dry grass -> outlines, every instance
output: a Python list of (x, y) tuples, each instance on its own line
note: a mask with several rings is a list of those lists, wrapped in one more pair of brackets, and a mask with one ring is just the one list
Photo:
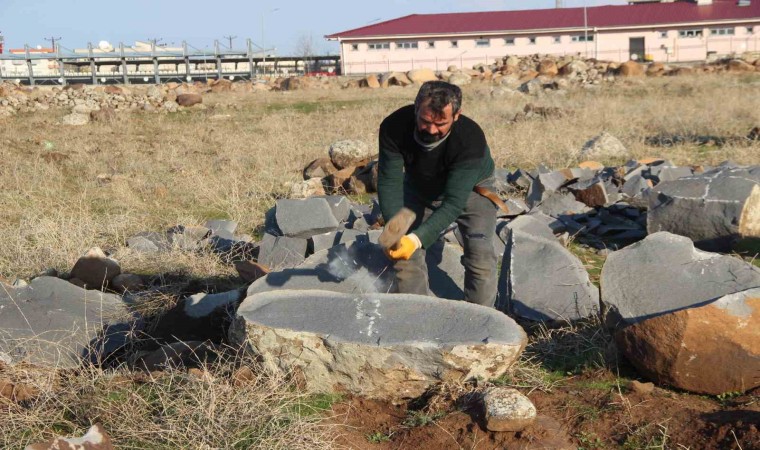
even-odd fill
[[(330, 143), (340, 139), (362, 139), (374, 145), (379, 121), (393, 109), (411, 102), (416, 92), (414, 88), (382, 90), (318, 90), (287, 93), (224, 94), (206, 96), (210, 110), (164, 115), (137, 113), (123, 116), (115, 123), (66, 128), (56, 124), (63, 111), (53, 111), (5, 119), (0, 131), (0, 233), (0, 277), (27, 277), (49, 267), (68, 270), (79, 255), (92, 244), (117, 250), (130, 234), (143, 230), (160, 230), (177, 223), (192, 224), (211, 218), (237, 219), (243, 232), (255, 234), (263, 223), (263, 213), (277, 197), (288, 194), (284, 183), (299, 179), (301, 169), (309, 160), (325, 155)], [(636, 156), (655, 155), (667, 157), (679, 164), (716, 163), (728, 158), (747, 164), (760, 162), (760, 145), (738, 141), (721, 146), (678, 145), (671, 147), (650, 147), (645, 139), (663, 134), (741, 137), (760, 121), (760, 114), (755, 101), (760, 90), (760, 77), (713, 77), (659, 79), (536, 98), (490, 98), (486, 84), (466, 88), (464, 110), (484, 128), (498, 166), (531, 168), (540, 163), (562, 168), (575, 162), (575, 152), (587, 140), (605, 129), (620, 138)], [(570, 110), (564, 118), (508, 124), (509, 119), (528, 102)], [(125, 270), (135, 271), (161, 264), (132, 258)], [(66, 156), (58, 162), (46, 156), (53, 151)]]
[[(0, 399), (0, 412), (3, 418), (0, 428), (0, 448), (18, 448), (60, 434), (70, 436), (83, 434), (91, 424), (101, 423), (114, 441), (115, 447), (126, 449), (171, 449), (184, 448), (207, 449), (215, 448), (310, 449), (331, 448), (336, 431), (330, 426), (320, 422), (322, 410), (316, 400), (299, 393), (292, 384), (276, 374), (264, 374), (250, 361), (222, 360), (193, 372), (170, 370), (157, 377), (147, 374), (138, 374), (122, 369), (104, 371), (94, 368), (86, 368), (76, 372), (43, 372), (17, 366), (0, 372), (0, 377), (24, 383), (40, 393), (35, 398), (17, 404)], [(251, 379), (241, 382), (231, 375), (241, 366), (253, 367)]]

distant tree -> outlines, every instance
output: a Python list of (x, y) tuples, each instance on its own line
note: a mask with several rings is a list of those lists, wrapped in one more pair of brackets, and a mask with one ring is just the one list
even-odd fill
[(306, 73), (310, 72), (312, 63), (311, 59), (315, 54), (316, 45), (312, 34), (302, 33), (298, 39), (295, 48), (296, 55), (303, 57), (304, 63), (304, 70)]

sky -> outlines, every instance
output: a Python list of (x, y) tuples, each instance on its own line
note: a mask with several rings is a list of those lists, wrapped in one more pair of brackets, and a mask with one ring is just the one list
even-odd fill
[[(553, 8), (556, 0), (387, 0), (380, 2), (369, 2), (365, 0), (292, 0), (284, 3), (229, 0), (216, 3), (203, 0), (168, 1), (164, 0), (129, 0), (124, 2), (84, 0), (0, 0), (0, 33), (5, 39), (5, 48), (23, 48), (24, 44), (50, 47), (49, 37), (60, 38), (59, 43), (63, 49), (86, 48), (88, 42), (108, 41), (116, 47), (120, 41), (129, 46), (137, 40), (159, 39), (160, 44), (180, 46), (186, 40), (191, 48), (212, 49), (216, 39), (223, 46), (229, 46), (228, 36), (233, 36), (233, 48), (244, 49), (246, 38), (278, 55), (295, 55), (305, 42), (312, 42), (313, 54), (339, 54), (338, 44), (324, 40), (326, 35), (412, 14), (419, 14)], [(595, 6), (606, 4), (625, 4), (625, 0), (563, 0), (563, 7)]]

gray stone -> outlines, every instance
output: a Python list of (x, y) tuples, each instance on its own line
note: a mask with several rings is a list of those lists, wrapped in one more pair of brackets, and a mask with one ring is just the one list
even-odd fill
[(239, 290), (212, 294), (208, 293), (198, 293), (180, 300), (175, 306), (164, 313), (155, 325), (155, 330), (150, 334), (152, 338), (158, 341), (164, 340), (173, 341), (212, 340), (218, 342), (223, 339), (236, 306), (243, 299), (243, 293)]
[(529, 208), (525, 202), (521, 199), (517, 198), (509, 198), (503, 201), (507, 206), (510, 212), (504, 212), (501, 208), (497, 210), (497, 217), (513, 217), (518, 216), (527, 212)]
[(266, 266), (271, 270), (280, 270), (286, 268), (291, 268), (303, 263), (308, 247), (308, 240), (300, 238), (294, 238), (283, 236), (274, 236), (266, 233), (259, 245), (259, 254), (257, 262)]
[(340, 242), (342, 231), (333, 231), (325, 233), (314, 235), (309, 238), (309, 244), (308, 249), (309, 253), (314, 253), (331, 248), (332, 247), (339, 244)]
[(369, 230), (370, 226), (363, 211), (356, 208), (352, 208), (350, 212), (348, 222), (353, 230), (365, 232)]
[(226, 239), (235, 240), (234, 234), (238, 224), (236, 221), (228, 220), (224, 220), (219, 219), (215, 220), (210, 220), (205, 223), (205, 227), (211, 230), (211, 232), (215, 235)]
[(558, 191), (562, 187), (569, 183), (573, 178), (572, 174), (571, 174), (566, 171), (555, 171), (548, 173), (540, 173), (538, 177), (539, 180), (543, 186), (545, 191), (554, 192)]
[(491, 387), (486, 390), (483, 395), (484, 416), (485, 416), (487, 429), (491, 431), (502, 432), (518, 432), (535, 422), (537, 415), (537, 410), (531, 401), (517, 390), (512, 388), (498, 387)]
[(340, 223), (345, 222), (348, 220), (351, 209), (351, 203), (348, 198), (344, 196), (336, 195), (329, 195), (325, 196), (319, 196), (315, 198), (324, 198), (327, 202), (336, 220)]
[(550, 193), (537, 207), (538, 210), (552, 217), (558, 217), (564, 215), (579, 214), (587, 212), (591, 210), (587, 205), (576, 200), (572, 193)]
[(339, 242), (339, 244), (344, 244), (349, 245), (355, 241), (362, 242), (369, 242), (367, 235), (367, 232), (353, 229), (347, 229), (342, 231)]
[(339, 225), (327, 200), (323, 198), (310, 198), (306, 199), (281, 199), (276, 202), (275, 215), (277, 226), (283, 235), (290, 237), (305, 238), (337, 229)]
[[(350, 245), (338, 245), (310, 256), (304, 263), (294, 268), (273, 272), (253, 283), (248, 290), (248, 295), (278, 289), (300, 290), (317, 289), (345, 293), (389, 293), (396, 292), (395, 273), (390, 262), (378, 245), (365, 242), (355, 242)], [(426, 250), (426, 261), (428, 265), (430, 290), (438, 297), (459, 300), (464, 298), (463, 287), (464, 270), (461, 264), (462, 251), (458, 247), (437, 243)]]
[(738, 258), (697, 250), (688, 238), (665, 232), (659, 232), (650, 235), (641, 241), (609, 255), (602, 269), (601, 280), (602, 300), (611, 313), (613, 322), (620, 321), (630, 324), (671, 312), (704, 304), (726, 295), (760, 286), (760, 269)]
[(369, 230), (367, 233), (369, 241), (370, 242), (374, 244), (378, 244), (379, 242), (379, 238), (384, 230)]
[(132, 250), (143, 253), (154, 253), (163, 251), (169, 248), (169, 244), (166, 236), (156, 232), (141, 232), (127, 239), (127, 246)]
[(526, 172), (521, 169), (517, 169), (517, 170), (513, 172), (507, 177), (507, 181), (512, 185), (518, 188), (525, 189), (529, 188), (531, 183), (532, 179)]
[(681, 178), (693, 176), (693, 170), (689, 167), (663, 167), (656, 176), (660, 182), (673, 181)]
[(512, 231), (519, 231), (550, 240), (555, 239), (554, 233), (547, 223), (534, 216), (528, 215), (524, 215), (516, 218), (508, 223), (502, 232), (502, 235), (505, 243), (509, 243), (509, 233)]
[(551, 230), (554, 234), (558, 234), (562, 233), (566, 231), (566, 227), (563, 222), (553, 217), (549, 216), (538, 210), (535, 210), (526, 215), (540, 221), (547, 225)]
[(199, 226), (188, 226), (178, 225), (168, 230), (167, 235), (169, 243), (172, 247), (182, 250), (189, 251), (193, 251), (197, 250), (201, 247), (201, 243), (211, 235), (211, 230), (205, 227)]
[(516, 227), (510, 231), (502, 264), (502, 271), (499, 283), (500, 299), (499, 308), (510, 314), (534, 321), (575, 320), (597, 314), (599, 310), (599, 290), (590, 282), (588, 273), (580, 260), (557, 242), (553, 235), (549, 238), (544, 228), (525, 226), (530, 231), (523, 231)]
[(645, 207), (648, 207), (648, 195), (653, 185), (651, 181), (647, 180), (640, 175), (637, 175), (626, 181), (622, 188), (621, 192), (626, 198), (627, 196), (629, 202), (634, 203), (629, 199), (639, 199), (640, 203), (645, 203)]
[(688, 237), (694, 241), (696, 246), (702, 249), (712, 251), (730, 251), (734, 245), (743, 241), (760, 241), (760, 165), (745, 168), (723, 169), (714, 172), (661, 183), (655, 187), (649, 198), (649, 207), (647, 228), (650, 235), (659, 231), (666, 231)]
[(587, 142), (581, 151), (581, 157), (585, 159), (617, 159), (630, 158), (630, 153), (626, 147), (615, 137), (607, 132), (602, 132), (600, 135), (596, 136)]
[(338, 294), (328, 291), (286, 291), (260, 293), (247, 297), (238, 309), (237, 315), (229, 334), (231, 343), (246, 345), (270, 370), (290, 373), (295, 367), (302, 374), (308, 391), (328, 393), (338, 390), (371, 398), (396, 399), (417, 397), (441, 380), (458, 381), (495, 378), (501, 375), (517, 360), (527, 342), (525, 332), (513, 320), (493, 309), (462, 302), (452, 302), (424, 296), (393, 294)]
[(92, 290), (85, 290), (61, 279), (43, 276), (36, 278), (26, 287), (0, 289), (0, 354), (6, 353), (14, 363), (22, 361), (45, 366), (64, 368), (74, 368), (84, 361), (97, 362), (107, 355), (124, 346), (133, 323), (133, 318), (128, 312), (119, 296)]

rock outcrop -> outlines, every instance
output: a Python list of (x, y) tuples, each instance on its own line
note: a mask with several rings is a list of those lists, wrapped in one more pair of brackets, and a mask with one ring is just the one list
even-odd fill
[(526, 334), (513, 320), (491, 308), (422, 296), (393, 294), (339, 294), (323, 291), (290, 291), (263, 292), (246, 298), (239, 308), (229, 336), (232, 342), (245, 344), (273, 370), (281, 370), (298, 374), (309, 391), (323, 393), (341, 391), (373, 398), (399, 399), (417, 397), (438, 381), (462, 381), (475, 378), (490, 379), (500, 376), (517, 360), (526, 343)]

